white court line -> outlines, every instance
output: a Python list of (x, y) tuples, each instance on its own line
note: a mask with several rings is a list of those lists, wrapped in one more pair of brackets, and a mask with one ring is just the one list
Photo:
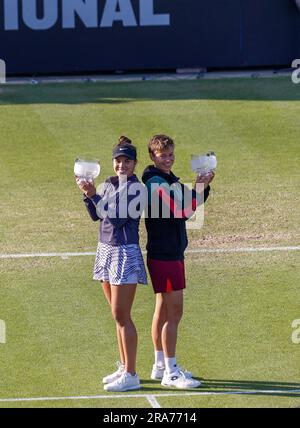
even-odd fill
[(161, 408), (160, 404), (159, 404), (154, 395), (147, 395), (146, 397), (149, 403), (151, 404), (152, 408)]
[(217, 391), (212, 392), (206, 391), (201, 392), (183, 393), (159, 393), (151, 395), (147, 394), (139, 394), (105, 395), (83, 396), (49, 397), (23, 398), (10, 398), (0, 399), (0, 402), (18, 402), (51, 401), (83, 400), (111, 399), (127, 398), (145, 398), (148, 400), (150, 397), (155, 399), (157, 397), (173, 397), (196, 396), (225, 395), (253, 395), (257, 394), (268, 395), (276, 394), (281, 395), (287, 394), (300, 393), (300, 389), (282, 390), (259, 390), (248, 390)]
[(51, 258), (52, 257), (58, 257), (65, 258), (81, 256), (95, 256), (95, 252), (81, 252), (75, 253), (77, 252), (71, 253), (66, 253), (34, 253), (14, 254), (0, 254), (0, 259), (9, 259), (28, 258), (47, 257)]
[[(214, 254), (223, 253), (251, 253), (262, 252), (285, 251), (300, 251), (300, 246), (285, 246), (283, 247), (243, 247), (231, 248), (201, 249), (194, 249), (186, 250), (186, 254), (210, 253)], [(13, 254), (0, 254), (0, 259), (9, 259), (28, 258), (49, 257), (47, 258), (56, 257), (60, 257), (66, 259), (70, 257), (87, 256), (95, 256), (96, 252), (64, 252), (62, 253), (57, 252), (53, 253), (35, 253)], [(141, 253), (146, 254), (146, 252), (144, 251)]]
[(247, 247), (229, 248), (225, 249), (221, 248), (213, 249), (191, 249), (186, 251), (186, 253), (242, 253), (261, 252), (282, 251), (298, 251), (300, 250), (300, 246), (286, 246), (284, 247)]

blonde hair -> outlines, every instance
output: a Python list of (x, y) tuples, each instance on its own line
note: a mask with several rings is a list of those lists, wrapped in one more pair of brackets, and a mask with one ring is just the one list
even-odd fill
[(152, 154), (157, 151), (162, 151), (167, 149), (171, 147), (175, 147), (175, 143), (174, 143), (173, 139), (168, 136), (158, 134), (160, 135), (156, 135), (151, 138), (148, 144), (148, 150), (150, 154)]

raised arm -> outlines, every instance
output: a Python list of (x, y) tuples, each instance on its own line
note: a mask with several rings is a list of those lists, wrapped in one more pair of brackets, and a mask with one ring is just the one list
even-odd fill
[(98, 215), (96, 210), (96, 206), (99, 201), (100, 201), (101, 197), (96, 193), (96, 189), (94, 185), (94, 183), (90, 183), (86, 181), (82, 180), (78, 177), (76, 177), (76, 182), (79, 188), (84, 195), (83, 201), (84, 201), (87, 210), (90, 216), (93, 221), (97, 221), (101, 219)]

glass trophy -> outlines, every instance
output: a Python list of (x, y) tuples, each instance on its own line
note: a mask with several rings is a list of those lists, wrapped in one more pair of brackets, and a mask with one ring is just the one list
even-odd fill
[(212, 151), (206, 152), (208, 153), (197, 155), (192, 155), (191, 162), (191, 167), (193, 171), (199, 175), (204, 175), (209, 173), (215, 170), (217, 166), (217, 159), (215, 153)]
[(86, 181), (92, 184), (96, 177), (97, 178), (100, 173), (100, 165), (98, 160), (92, 159), (85, 159), (77, 158), (75, 161), (74, 168), (74, 172), (75, 176), (79, 177), (81, 181)]

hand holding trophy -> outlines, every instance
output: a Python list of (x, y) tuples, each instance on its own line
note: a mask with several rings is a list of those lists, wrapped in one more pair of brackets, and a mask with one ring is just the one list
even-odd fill
[(206, 152), (208, 153), (197, 155), (192, 155), (191, 164), (192, 170), (197, 174), (196, 183), (204, 183), (204, 188), (207, 188), (213, 179), (215, 174), (214, 172), (217, 166), (217, 159), (215, 153), (212, 151)]
[(74, 165), (74, 173), (76, 177), (76, 181), (80, 190), (88, 197), (93, 197), (96, 193), (96, 189), (94, 183), (95, 178), (97, 178), (100, 173), (100, 166), (99, 161), (91, 159), (89, 160), (77, 158)]

